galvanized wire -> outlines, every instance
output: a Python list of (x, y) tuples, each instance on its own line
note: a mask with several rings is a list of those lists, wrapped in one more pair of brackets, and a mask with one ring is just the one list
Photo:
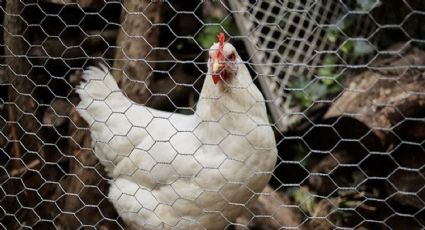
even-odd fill
[[(279, 156), (271, 181), (272, 190), (264, 192), (265, 197), (275, 195), (277, 205), (271, 213), (256, 213), (248, 208), (248, 213), (237, 223), (228, 222), (241, 229), (262, 228), (268, 221), (284, 229), (425, 229), (425, 167), (424, 114), (424, 88), (420, 89), (424, 77), (425, 62), (420, 60), (425, 44), (425, 6), (418, 0), (400, 0), (393, 4), (376, 0), (306, 0), (302, 1), (288, 0), (231, 1), (202, 1), (198, 4), (191, 2), (188, 8), (170, 1), (161, 1), (166, 7), (167, 20), (151, 23), (151, 30), (157, 29), (170, 36), (152, 45), (144, 33), (128, 37), (145, 39), (151, 50), (142, 58), (123, 58), (151, 68), (155, 78), (139, 81), (128, 71), (122, 75), (129, 79), (131, 96), (152, 92), (143, 103), (166, 107), (174, 113), (193, 113), (200, 90), (199, 84), (206, 75), (207, 49), (203, 43), (215, 28), (226, 33), (228, 40), (236, 44), (244, 62), (263, 93), (277, 141)], [(2, 52), (0, 75), (0, 171), (0, 226), (4, 228), (66, 229), (87, 228), (123, 229), (127, 226), (114, 211), (108, 200), (107, 189), (116, 181), (105, 175), (104, 165), (97, 162), (93, 152), (93, 143), (106, 148), (113, 141), (130, 136), (133, 129), (143, 129), (150, 144), (146, 151), (168, 142), (179, 134), (186, 133), (200, 144), (188, 154), (170, 144), (170, 159), (151, 159), (153, 169), (167, 170), (179, 161), (193, 161), (200, 171), (210, 167), (220, 173), (219, 166), (205, 166), (211, 162), (201, 162), (193, 156), (202, 146), (211, 145), (196, 134), (196, 129), (181, 131), (172, 121), (173, 117), (150, 111), (151, 121), (141, 126), (129, 118), (121, 123), (129, 129), (110, 137), (110, 141), (98, 140), (88, 141), (90, 129), (79, 117), (76, 107), (79, 100), (75, 93), (81, 79), (81, 72), (90, 65), (109, 63), (108, 70), (121, 71), (112, 66), (114, 54), (125, 49), (114, 43), (118, 32), (124, 28), (117, 19), (124, 3), (119, 1), (51, 1), (20, 1), (23, 9), (20, 13), (9, 13), (0, 0), (3, 18), (14, 18), (27, 26), (23, 34), (13, 34), (4, 23), (1, 44)], [(168, 138), (157, 137), (151, 129), (156, 122), (168, 119), (170, 132)], [(160, 84), (165, 77), (175, 83), (165, 90), (144, 88), (140, 85)], [(25, 53), (17, 53), (9, 45), (14, 43), (13, 38), (25, 45)], [(93, 122), (107, 121), (128, 111), (122, 111), (96, 118)], [(29, 64), (28, 72), (15, 72), (17, 63)], [(289, 212), (294, 219), (281, 222), (282, 210)], [(156, 98), (165, 98), (168, 106), (155, 104)], [(146, 18), (148, 7), (133, 14)], [(184, 177), (184, 172), (175, 172), (176, 179)], [(194, 78), (174, 78), (176, 73)], [(192, 30), (185, 27), (186, 22), (194, 24)], [(120, 153), (120, 158), (130, 158), (128, 153)], [(129, 141), (130, 152), (136, 147)], [(361, 101), (349, 101), (349, 96)], [(194, 198), (176, 197), (189, 201)], [(36, 9), (33, 16), (28, 10)], [(95, 23), (105, 25), (99, 29)], [(239, 138), (245, 135), (233, 134)]]

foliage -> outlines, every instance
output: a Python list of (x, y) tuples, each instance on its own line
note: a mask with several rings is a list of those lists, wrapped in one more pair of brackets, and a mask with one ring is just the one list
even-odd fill
[[(348, 38), (346, 34), (354, 29), (355, 21), (354, 23), (355, 17), (343, 17), (347, 15), (345, 14), (339, 17), (337, 26), (331, 27), (330, 26), (326, 34), (326, 40), (336, 46), (340, 43), (342, 43), (341, 47), (336, 47), (339, 52), (326, 55), (321, 66), (319, 67), (317, 79), (311, 79), (303, 75), (298, 76), (289, 83), (290, 94), (292, 98), (291, 105), (300, 107), (302, 109), (309, 107), (314, 101), (335, 95), (343, 89), (338, 82), (338, 79), (344, 78), (344, 71), (340, 66), (347, 60), (358, 58), (374, 53), (375, 49), (365, 38)], [(357, 0), (356, 2), (355, 9), (361, 11), (370, 11), (382, 3), (378, 0)]]
[(291, 102), (295, 105), (300, 105), (304, 108), (310, 106), (312, 102), (327, 94), (327, 89), (325, 85), (320, 83), (320, 81), (314, 80), (310, 80), (307, 76), (302, 75), (295, 78), (289, 85), (290, 93), (292, 97), (292, 101)]
[(222, 20), (219, 18), (213, 17), (209, 17), (206, 19), (206, 23), (204, 27), (198, 34), (196, 37), (196, 39), (202, 47), (206, 49), (210, 47), (213, 43), (217, 41), (217, 36), (220, 32), (224, 31), (232, 35), (232, 36), (236, 36), (239, 35), (239, 30), (238, 32), (237, 26), (233, 18), (233, 17), (228, 16), (226, 19)]
[(357, 10), (370, 11), (374, 8), (375, 8), (381, 5), (381, 4), (380, 0), (358, 0), (356, 1), (357, 5)]

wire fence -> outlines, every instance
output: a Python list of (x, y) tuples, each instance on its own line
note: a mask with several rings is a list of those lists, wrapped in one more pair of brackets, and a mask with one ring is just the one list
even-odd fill
[[(377, 0), (277, 0), (153, 1), (82, 0), (0, 1), (1, 36), (0, 34), (0, 226), (5, 229), (349, 229), (425, 229), (425, 2), (418, 0), (381, 1)], [(214, 72), (220, 65), (213, 62), (223, 56), (224, 72)], [(224, 32), (226, 43), (221, 49), (216, 36)]]

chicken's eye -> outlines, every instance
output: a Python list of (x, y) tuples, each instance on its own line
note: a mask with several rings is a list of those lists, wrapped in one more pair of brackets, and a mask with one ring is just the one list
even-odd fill
[(235, 61), (236, 57), (235, 53), (231, 53), (228, 57), (227, 55), (227, 60), (231, 61)]

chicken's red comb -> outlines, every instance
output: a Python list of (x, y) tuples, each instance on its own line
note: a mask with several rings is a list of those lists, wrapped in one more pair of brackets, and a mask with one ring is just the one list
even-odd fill
[(225, 36), (223, 32), (220, 32), (218, 36), (219, 44), (220, 48), (223, 48), (224, 44)]
[(223, 32), (220, 32), (218, 36), (219, 44), (219, 46), (217, 54), (217, 59), (222, 60), (223, 58), (223, 54), (224, 44), (225, 36)]

